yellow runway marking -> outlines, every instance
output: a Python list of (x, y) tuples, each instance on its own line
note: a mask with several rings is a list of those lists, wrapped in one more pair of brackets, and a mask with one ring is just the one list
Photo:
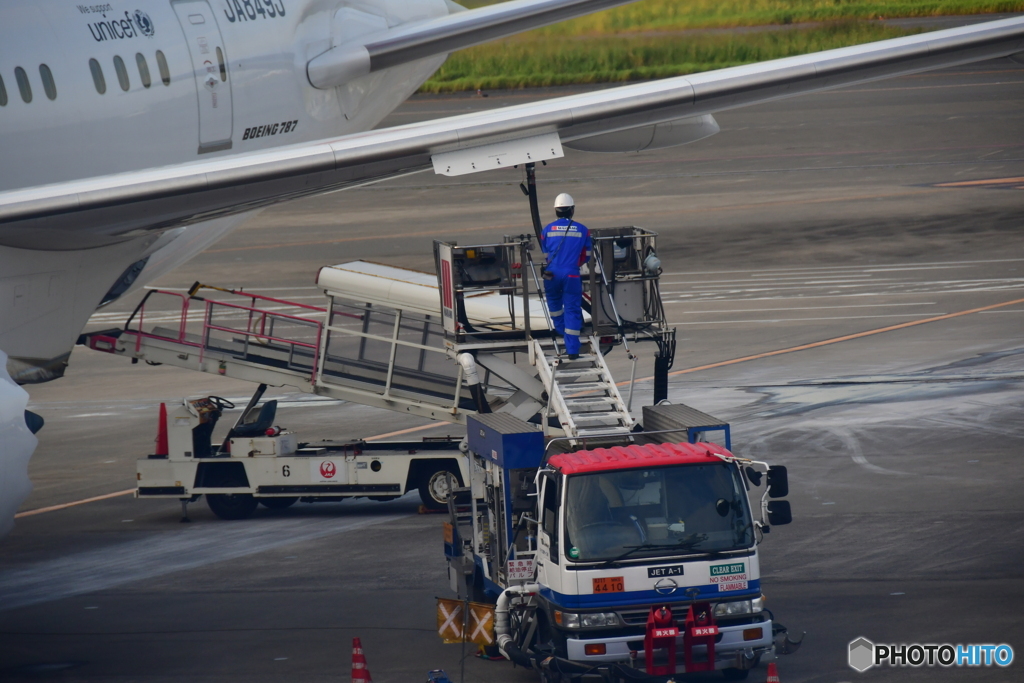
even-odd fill
[(15, 515), (15, 519), (53, 511), (60, 510), (87, 503), (133, 494), (135, 489), (131, 489), (102, 495), (62, 504), (20, 512)]
[(978, 186), (1001, 185), (1007, 185), (1011, 184), (1024, 183), (1024, 177), (1013, 177), (1009, 178), (1002, 178), (967, 181), (960, 181), (936, 184), (935, 187), (941, 187), (945, 188), (952, 187), (969, 187)]
[[(670, 372), (669, 377), (722, 367), (745, 362), (819, 347), (878, 334), (949, 319), (1017, 304), (1024, 303), (1024, 298), (1010, 301), (908, 322), (801, 345), (708, 364), (700, 366)], [(653, 376), (636, 379), (636, 381), (652, 381)], [(624, 381), (616, 384), (616, 386), (627, 386), (630, 382)]]

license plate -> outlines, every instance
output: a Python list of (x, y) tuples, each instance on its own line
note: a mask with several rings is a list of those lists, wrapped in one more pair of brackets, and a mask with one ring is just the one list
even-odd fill
[(597, 594), (601, 593), (624, 592), (624, 577), (606, 577), (593, 579), (593, 593)]

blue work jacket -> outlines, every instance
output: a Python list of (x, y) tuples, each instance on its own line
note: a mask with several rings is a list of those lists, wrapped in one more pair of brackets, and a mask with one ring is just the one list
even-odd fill
[(573, 273), (578, 274), (580, 266), (589, 259), (591, 248), (591, 239), (589, 230), (583, 224), (564, 218), (560, 218), (543, 228), (541, 246), (547, 257), (547, 264), (546, 269), (555, 273)]

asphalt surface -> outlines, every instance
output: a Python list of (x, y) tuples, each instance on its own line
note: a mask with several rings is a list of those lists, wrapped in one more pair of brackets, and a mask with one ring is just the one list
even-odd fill
[[(690, 146), (640, 155), (574, 154), (540, 169), (542, 203), (567, 190), (578, 202), (577, 218), (592, 227), (633, 224), (659, 231), (664, 297), (681, 336), (669, 396), (731, 421), (736, 452), (789, 466), (794, 523), (773, 529), (761, 547), (767, 607), (793, 631), (808, 631), (802, 650), (778, 662), (782, 682), (1020, 680), (1019, 667), (876, 669), (859, 675), (846, 665), (846, 644), (861, 635), (877, 643), (1007, 643), (1024, 654), (1024, 495), (1024, 420), (1024, 249), (1021, 239), (1024, 179), (1024, 67), (1001, 61), (889, 81), (719, 114), (722, 133)], [(416, 494), (392, 503), (356, 502), (299, 506), (234, 523), (217, 520), (200, 501), (182, 526), (176, 502), (137, 501), (127, 494), (21, 518), (0, 547), (0, 679), (80, 681), (333, 681), (349, 679), (351, 637), (361, 637), (374, 681), (412, 683), (438, 667), (465, 681), (531, 681), (533, 674), (504, 663), (462, 658), (459, 645), (442, 645), (434, 632), (434, 596), (449, 596), (438, 516), (418, 515)], [(269, 209), (158, 285), (185, 289), (194, 281), (260, 288), (262, 293), (316, 303), (313, 279), (318, 266), (360, 258), (429, 269), (435, 236), (467, 243), (530, 230), (518, 170), (458, 179), (423, 174)], [(159, 401), (210, 393), (242, 400), (253, 387), (244, 383), (77, 350), (66, 379), (31, 389), (32, 407), (48, 420), (30, 468), (35, 488), (23, 512), (132, 489), (135, 459), (151, 450)], [(277, 421), (309, 438), (369, 436), (418, 427), (422, 420), (348, 404), (305, 401), (295, 393), (277, 392), (285, 400)], [(564, 89), (507, 94), (415, 97), (388, 120), (400, 123), (572, 92)], [(134, 298), (97, 314), (92, 330), (121, 323)], [(610, 357), (617, 378), (629, 378), (622, 352)], [(455, 434), (458, 428), (440, 425), (408, 436)], [(650, 384), (638, 384), (636, 406), (650, 400)], [(651, 372), (648, 351), (637, 376)], [(764, 662), (749, 680), (764, 681)]]

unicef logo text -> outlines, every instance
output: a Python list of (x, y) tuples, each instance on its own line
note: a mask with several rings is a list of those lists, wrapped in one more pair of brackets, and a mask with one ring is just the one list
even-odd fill
[(97, 42), (112, 40), (128, 39), (141, 36), (152, 37), (155, 33), (155, 28), (151, 19), (145, 11), (135, 10), (133, 15), (125, 11), (122, 18), (99, 21), (88, 24), (89, 31)]
[(135, 24), (143, 35), (150, 37), (154, 35), (155, 31), (150, 17), (144, 11), (136, 9), (134, 13), (133, 18)]

